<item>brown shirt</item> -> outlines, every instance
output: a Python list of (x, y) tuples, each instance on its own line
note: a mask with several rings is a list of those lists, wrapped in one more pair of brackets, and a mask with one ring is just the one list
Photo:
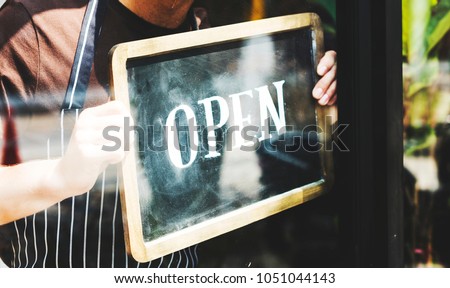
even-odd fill
[[(113, 169), (103, 174), (98, 184), (88, 194), (68, 199), (42, 212), (0, 227), (0, 256), (6, 264), (12, 267), (106, 267), (195, 266), (197, 261), (195, 247), (186, 249), (151, 263), (139, 264), (125, 254), (122, 221), (115, 171)], [(88, 1), (84, 0), (8, 0), (0, 11), (0, 111), (5, 116), (12, 111), (16, 118), (37, 114), (57, 114), (61, 119), (51, 122), (58, 129), (64, 118), (59, 113), (67, 87), (81, 26)], [(106, 15), (96, 49), (89, 87), (86, 97), (85, 107), (94, 106), (108, 101), (108, 52), (113, 45), (123, 42), (142, 39), (189, 30), (188, 21), (175, 30), (162, 29), (142, 20), (128, 10), (116, 0), (111, 0)], [(64, 149), (64, 142), (68, 137), (61, 128), (61, 149), (52, 152), (51, 145), (31, 148), (46, 150), (49, 157), (63, 153)], [(17, 133), (20, 140), (31, 129), (21, 129), (20, 124)], [(51, 139), (39, 141), (48, 144)]]
[[(28, 106), (41, 107), (47, 110), (59, 109), (61, 105), (68, 82), (81, 25), (88, 0), (71, 0), (65, 1), (49, 0), (43, 1), (11, 0), (1, 9), (0, 20), (3, 27), (0, 32), (0, 77), (2, 88), (2, 103), (8, 97)], [(115, 0), (111, 4), (103, 24), (90, 81), (91, 85), (86, 98), (86, 107), (94, 106), (107, 101), (108, 75), (107, 58), (108, 52), (112, 46), (119, 43), (169, 34), (188, 30), (187, 23), (175, 31), (157, 27), (137, 17)]]

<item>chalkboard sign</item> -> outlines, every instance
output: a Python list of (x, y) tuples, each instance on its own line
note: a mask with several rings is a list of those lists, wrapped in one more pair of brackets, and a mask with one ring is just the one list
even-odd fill
[(327, 108), (319, 107), (310, 94), (316, 81), (315, 67), (322, 54), (322, 33), (317, 15), (308, 13), (262, 20), (121, 44), (114, 47), (110, 54), (112, 96), (128, 105), (135, 121), (134, 127), (127, 127), (137, 137), (122, 165), (120, 173), (122, 177), (121, 193), (127, 248), (137, 261), (149, 261), (243, 226), (307, 201), (325, 192), (332, 179), (331, 152), (324, 149), (330, 140), (329, 124), (325, 118)]

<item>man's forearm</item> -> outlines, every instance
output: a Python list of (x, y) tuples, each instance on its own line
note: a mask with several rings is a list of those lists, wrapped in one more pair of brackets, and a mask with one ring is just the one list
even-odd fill
[(62, 184), (56, 172), (56, 168), (60, 159), (54, 160), (45, 160), (33, 161), (13, 166), (4, 166), (0, 167), (0, 225), (2, 225), (33, 214), (43, 210), (56, 203), (64, 199), (68, 196), (65, 192)]

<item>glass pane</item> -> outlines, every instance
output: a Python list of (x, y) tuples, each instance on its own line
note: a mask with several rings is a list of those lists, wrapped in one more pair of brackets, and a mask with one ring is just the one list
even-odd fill
[(405, 186), (407, 193), (406, 198), (405, 215), (407, 251), (406, 255), (407, 266), (450, 266), (450, 157), (450, 52), (450, 6), (449, 1), (403, 1), (403, 44), (404, 104), (405, 108), (404, 123), (405, 128), (404, 139), (404, 162), (406, 170)]

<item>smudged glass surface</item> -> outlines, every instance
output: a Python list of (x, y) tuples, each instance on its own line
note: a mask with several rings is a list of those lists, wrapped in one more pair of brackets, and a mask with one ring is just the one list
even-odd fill
[[(138, 178), (141, 212), (145, 242), (162, 236), (318, 180), (322, 178), (318, 150), (315, 103), (311, 93), (315, 78), (313, 67), (313, 50), (311, 30), (305, 29), (195, 49), (140, 59), (130, 59), (127, 64), (130, 100), (136, 125), (136, 142)], [(275, 110), (271, 111), (261, 103), (265, 92), (269, 92)], [(177, 136), (178, 149), (168, 148), (167, 136), (171, 134)], [(170, 122), (177, 128), (165, 127), (171, 112), (174, 120)], [(207, 122), (212, 119), (215, 128), (207, 130)], [(278, 125), (284, 118), (286, 127), (280, 130)], [(218, 95), (222, 100), (211, 100)], [(271, 137), (263, 132), (269, 130)], [(280, 103), (280, 92), (284, 97)], [(206, 100), (212, 111), (208, 111)], [(261, 118), (267, 114), (269, 120)], [(244, 135), (243, 139), (235, 135)]]

